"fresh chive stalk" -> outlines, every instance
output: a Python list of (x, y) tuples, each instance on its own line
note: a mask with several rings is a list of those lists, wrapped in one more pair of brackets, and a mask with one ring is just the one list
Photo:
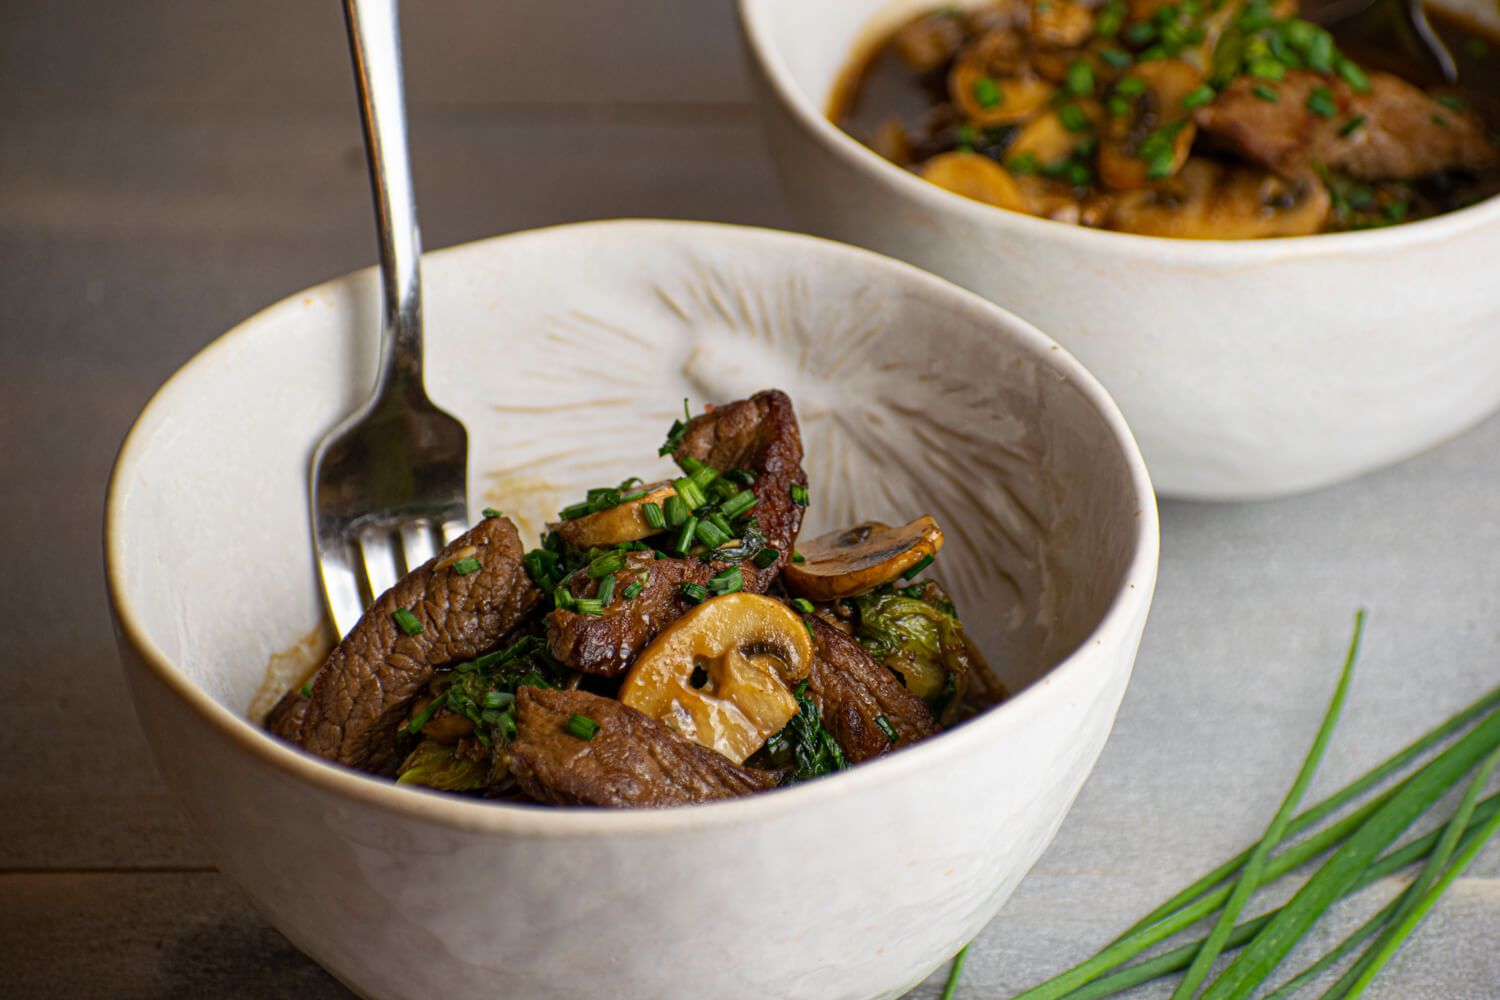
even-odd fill
[(1364, 627), (1365, 613), (1362, 608), (1356, 615), (1354, 631), (1339, 680), (1312, 745), (1293, 783), (1258, 844), (1254, 847), (1210, 933), (1173, 994), (1172, 1000), (1191, 1000), (1207, 976), (1250, 897), (1260, 887), (1269, 855), (1280, 844), (1293, 817), (1294, 812), (1311, 781), (1322, 758), (1345, 703)]
[(654, 502), (647, 502), (641, 506), (641, 514), (648, 527), (656, 532), (666, 528), (667, 524), (662, 507)]
[(599, 724), (589, 717), (576, 713), (571, 715), (564, 727), (569, 734), (585, 742), (590, 741), (596, 736), (600, 728)]
[(961, 979), (970, 946), (966, 945), (956, 953), (952, 960), (949, 973), (940, 1000), (954, 1000), (958, 985)]

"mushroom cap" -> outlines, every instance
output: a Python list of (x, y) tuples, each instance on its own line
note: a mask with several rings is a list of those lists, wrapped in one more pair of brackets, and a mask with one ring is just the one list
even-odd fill
[(642, 511), (645, 505), (653, 503), (659, 506), (677, 492), (671, 482), (659, 482), (640, 488), (647, 491), (645, 496), (571, 520), (563, 521), (550, 526), (567, 542), (582, 549), (605, 548), (627, 542), (641, 540), (658, 533), (661, 529), (651, 527)]
[(788, 563), (783, 572), (783, 580), (790, 591), (815, 601), (828, 601), (859, 596), (895, 580), (941, 549), (944, 534), (932, 517), (925, 515), (904, 525), (894, 528), (879, 522), (867, 522), (845, 530), (832, 532), (797, 544), (804, 561)]

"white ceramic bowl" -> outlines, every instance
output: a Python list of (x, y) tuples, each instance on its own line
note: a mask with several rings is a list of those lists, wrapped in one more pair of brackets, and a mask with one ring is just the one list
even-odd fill
[[(1400, 460), (1466, 428), (1500, 406), (1500, 283), (1493, 270), (1500, 253), (1500, 198), (1430, 220), (1374, 231), (1259, 241), (1181, 241), (1089, 230), (991, 207), (947, 192), (886, 161), (832, 125), (824, 116), (833, 86), (853, 53), (883, 29), (937, 0), (740, 0), (742, 21), (766, 133), (799, 227), (905, 259), (974, 290), (1045, 329), (1095, 373), (1115, 397), (1137, 435), (1158, 489), (1167, 495), (1224, 499), (1267, 497), (1324, 485)], [(1500, 23), (1490, 0), (1462, 0), (1464, 4)]]
[(220, 338), (165, 384), (140, 417), (119, 455), (107, 507), (106, 567), (122, 656), (145, 733), (218, 865), (293, 942), (361, 994), (381, 997), (858, 997), (894, 995), (930, 972), (992, 917), (1051, 838), (1102, 748), (1127, 682), (1155, 582), (1158, 527), (1150, 484), (1125, 422), (1095, 380), (1044, 335), (978, 297), (898, 262), (808, 237), (694, 223), (616, 222), (562, 227), (455, 248), (426, 257), (428, 380), (434, 399), (467, 422), (471, 444), (471, 508), (502, 506), (531, 530), (583, 488), (646, 472), (680, 400), (724, 400), (774, 384), (797, 402), (814, 494), (810, 531), (864, 517), (935, 514), (949, 531), (940, 567), (975, 634), (1017, 695), (1005, 705), (935, 740), (822, 781), (726, 803), (673, 810), (622, 812), (495, 805), (400, 787), (302, 755), (245, 720), (270, 657), (320, 625), (305, 502), (312, 444), (365, 394), (373, 368), (378, 286), (365, 272), (294, 295)]

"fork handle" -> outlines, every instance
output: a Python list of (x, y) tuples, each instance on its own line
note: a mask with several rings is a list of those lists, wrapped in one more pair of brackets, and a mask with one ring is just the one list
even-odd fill
[(376, 385), (377, 397), (393, 389), (415, 390), (422, 395), (422, 322), (419, 235), (409, 155), (396, 0), (343, 0), (356, 77), (367, 157), (376, 212), (383, 299), (382, 341)]

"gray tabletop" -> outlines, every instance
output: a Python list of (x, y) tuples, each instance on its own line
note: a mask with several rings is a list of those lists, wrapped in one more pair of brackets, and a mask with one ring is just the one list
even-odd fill
[[(154, 387), (201, 346), (251, 312), (302, 287), (374, 261), (373, 232), (338, 4), (288, 0), (0, 0), (0, 492), (0, 620), (4, 620), (0, 792), (0, 992), (20, 996), (341, 996), (344, 989), (284, 941), (217, 872), (157, 776), (126, 697), (109, 632), (101, 570), (99, 526), (105, 477), (122, 435)], [(1108, 747), (1053, 846), (974, 947), (961, 997), (1002, 997), (1092, 952), (1158, 899), (1257, 835), (1292, 778), (1333, 684), (1357, 605), (1371, 609), (1366, 657), (1314, 795), (1349, 778), (1500, 680), (1499, 421), (1401, 466), (1315, 495), (1250, 506), (1163, 504), (1163, 558), (1158, 596), (1132, 683)], [(728, 1), (408, 0), (405, 13), (416, 169), (425, 240), (434, 247), (541, 224), (620, 215), (715, 219), (796, 229), (779, 196), (748, 105)], [(1500, 849), (1493, 849), (1457, 884), (1368, 996), (1454, 1000), (1500, 996)], [(1325, 945), (1400, 888), (1392, 879), (1337, 910), (1319, 938)], [(937, 997), (936, 978), (913, 995)]]

